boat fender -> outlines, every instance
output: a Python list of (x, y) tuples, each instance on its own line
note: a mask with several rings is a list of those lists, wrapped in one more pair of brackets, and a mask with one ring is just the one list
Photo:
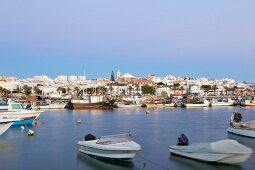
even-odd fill
[(187, 146), (189, 143), (189, 141), (186, 135), (185, 134), (181, 134), (179, 138), (178, 139), (178, 144), (177, 145), (183, 146)]

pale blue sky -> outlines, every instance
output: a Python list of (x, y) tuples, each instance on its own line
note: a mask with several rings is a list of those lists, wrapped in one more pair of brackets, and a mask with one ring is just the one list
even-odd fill
[(92, 0), (3, 0), (0, 3), (0, 53), (1, 61), (0, 74), (7, 75), (14, 75), (20, 77), (27, 77), (44, 74), (53, 78), (59, 74), (83, 74), (84, 68), (89, 78), (102, 77), (108, 77), (111, 71), (120, 69), (122, 73), (129, 72), (136, 76), (146, 76), (152, 73), (160, 76), (169, 75), (218, 78), (225, 77), (233, 78), (239, 81), (255, 81), (255, 4), (255, 0), (215, 0), (211, 1), (197, 0), (138, 0), (110, 0), (104, 1)]

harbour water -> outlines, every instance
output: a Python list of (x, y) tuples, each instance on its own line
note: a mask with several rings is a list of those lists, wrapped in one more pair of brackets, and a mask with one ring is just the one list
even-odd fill
[[(255, 139), (236, 136), (227, 133), (227, 128), (230, 116), (235, 107), (221, 107), (217, 108), (179, 108), (157, 109), (150, 109), (150, 114), (146, 114), (146, 109), (142, 108), (134, 109), (92, 110), (63, 110), (45, 111), (40, 117), (37, 125), (29, 126), (23, 130), (19, 127), (12, 127), (4, 134), (0, 136), (0, 169), (7, 170), (33, 169), (42, 170), (56, 169), (81, 170), (100, 170), (104, 169), (108, 170), (136, 170), (140, 169), (149, 170), (155, 169), (188, 170), (194, 170), (201, 169), (214, 170), (218, 169), (225, 170), (250, 170), (254, 169), (255, 161), (255, 153), (246, 163), (239, 165), (229, 165), (205, 163), (176, 156), (170, 155), (169, 150), (169, 145), (177, 144), (177, 138), (181, 133), (185, 133), (189, 137), (190, 143), (199, 142), (209, 142), (228, 138), (237, 140), (241, 143), (250, 147), (255, 150)], [(83, 139), (84, 135), (91, 133), (98, 137), (105, 135), (124, 133), (131, 132), (133, 140), (142, 145), (142, 150), (131, 163), (107, 162), (95, 159), (84, 154), (79, 153), (75, 143), (80, 139)], [(255, 119), (255, 109), (249, 108), (245, 108), (244, 113), (244, 119)], [(35, 135), (31, 137), (27, 136), (28, 128), (34, 130)], [(78, 119), (82, 120), (80, 124), (75, 123)]]

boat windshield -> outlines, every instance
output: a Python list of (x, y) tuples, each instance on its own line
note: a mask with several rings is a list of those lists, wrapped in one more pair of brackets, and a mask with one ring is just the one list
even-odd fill
[(11, 104), (12, 109), (15, 110), (22, 110), (23, 108), (21, 104), (17, 103), (18, 104), (14, 103), (16, 104)]
[(95, 143), (105, 145), (120, 143), (126, 142), (130, 142), (131, 140), (130, 136), (127, 134), (119, 134), (115, 135), (103, 136)]

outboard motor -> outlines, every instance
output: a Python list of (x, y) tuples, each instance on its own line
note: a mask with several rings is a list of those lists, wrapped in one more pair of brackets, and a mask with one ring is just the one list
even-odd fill
[(233, 114), (232, 121), (238, 123), (240, 123), (242, 120), (242, 114), (238, 112), (234, 112)]
[(183, 146), (187, 146), (189, 143), (189, 141), (186, 135), (185, 134), (181, 134), (179, 138), (178, 139), (178, 144), (177, 145)]
[(86, 140), (84, 141), (96, 140), (96, 137), (95, 136), (91, 134), (87, 134), (88, 135), (85, 135), (84, 139)]

